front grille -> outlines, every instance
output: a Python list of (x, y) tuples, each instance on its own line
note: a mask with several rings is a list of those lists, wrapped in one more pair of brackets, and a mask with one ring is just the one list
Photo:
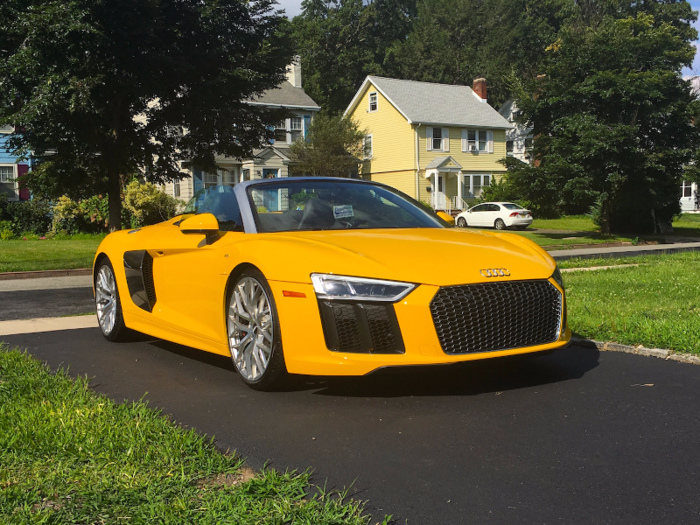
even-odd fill
[(552, 343), (558, 339), (562, 308), (562, 295), (548, 280), (533, 280), (476, 284), (446, 287), (440, 289), (431, 302), (430, 307), (437, 334), (444, 352), (450, 354), (459, 354), (510, 349)]
[(393, 304), (349, 302), (335, 301), (319, 301), (319, 308), (327, 347), (331, 350), (341, 352), (383, 354), (398, 353), (404, 353), (404, 346)]

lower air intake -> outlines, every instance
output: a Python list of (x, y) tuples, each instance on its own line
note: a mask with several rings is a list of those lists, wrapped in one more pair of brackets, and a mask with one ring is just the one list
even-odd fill
[(459, 354), (511, 349), (551, 343), (558, 339), (562, 312), (562, 295), (548, 280), (533, 280), (476, 284), (446, 287), (440, 289), (431, 302), (430, 307), (434, 323), (443, 351), (448, 354)]

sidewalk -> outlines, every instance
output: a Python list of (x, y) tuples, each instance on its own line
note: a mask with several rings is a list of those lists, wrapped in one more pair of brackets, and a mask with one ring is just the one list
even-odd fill
[(700, 251), (700, 242), (694, 242), (690, 243), (682, 243), (653, 245), (610, 247), (599, 246), (583, 249), (561, 250), (553, 250), (548, 253), (556, 260), (561, 261), (576, 258), (607, 258), (630, 257), (644, 255), (649, 255), (666, 254), (693, 251)]

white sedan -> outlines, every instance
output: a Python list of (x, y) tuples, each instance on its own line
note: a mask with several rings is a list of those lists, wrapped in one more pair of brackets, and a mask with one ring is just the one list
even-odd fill
[(477, 205), (457, 215), (455, 224), (459, 227), (491, 227), (501, 230), (508, 228), (515, 228), (521, 230), (525, 229), (532, 224), (533, 218), (532, 213), (528, 210), (514, 203), (502, 202), (491, 202)]

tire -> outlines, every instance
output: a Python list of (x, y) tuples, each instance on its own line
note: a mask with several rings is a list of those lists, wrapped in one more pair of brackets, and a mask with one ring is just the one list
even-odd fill
[(467, 222), (465, 218), (461, 217), (457, 219), (457, 225), (462, 228), (466, 228), (467, 226)]
[[(261, 272), (254, 268), (248, 268), (240, 274), (228, 291), (226, 316), (229, 347), (234, 366), (243, 382), (252, 389), (264, 391), (276, 390), (287, 378), (287, 373), (281, 341), (281, 331), (273, 295), (267, 281)], [(263, 314), (258, 313), (262, 302)]]
[(505, 230), (506, 228), (505, 222), (501, 219), (500, 218), (495, 221), (494, 226), (497, 230)]
[(99, 326), (104, 337), (108, 340), (114, 342), (120, 342), (127, 341), (132, 332), (125, 326), (118, 288), (116, 280), (113, 266), (108, 258), (104, 258), (99, 264), (95, 276), (95, 300), (98, 322)]

